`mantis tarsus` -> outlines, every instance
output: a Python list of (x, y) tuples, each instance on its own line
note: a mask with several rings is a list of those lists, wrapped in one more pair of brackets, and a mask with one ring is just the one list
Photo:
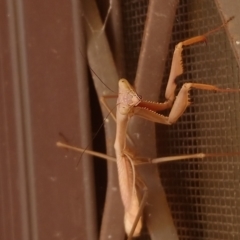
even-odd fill
[[(175, 82), (175, 78), (183, 73), (181, 55), (182, 47), (206, 40), (205, 35), (189, 39), (178, 44), (175, 49), (171, 71), (165, 96), (167, 100), (163, 103), (155, 103), (144, 101), (139, 97), (130, 85), (124, 78), (119, 81), (119, 95), (117, 103), (117, 131), (115, 145), (116, 156), (119, 173), (119, 179), (122, 198), (125, 210), (125, 229), (130, 238), (139, 235), (141, 228), (141, 221), (135, 216), (139, 215), (139, 203), (135, 184), (136, 178), (135, 179), (134, 159), (131, 154), (131, 153), (126, 150), (126, 143), (127, 123), (129, 118), (134, 115), (139, 116), (151, 121), (169, 125), (176, 122), (190, 104), (188, 93), (191, 88), (194, 88), (213, 91), (232, 92), (239, 92), (239, 89), (220, 89), (212, 85), (188, 83), (183, 85), (176, 100), (175, 99), (175, 90), (176, 86)], [(172, 107), (169, 117), (162, 116), (155, 112), (160, 111)], [(135, 221), (137, 224), (136, 229), (132, 227)], [(180, 159), (187, 158), (187, 156), (185, 156), (175, 159)], [(199, 155), (198, 157), (203, 157), (203, 155)]]

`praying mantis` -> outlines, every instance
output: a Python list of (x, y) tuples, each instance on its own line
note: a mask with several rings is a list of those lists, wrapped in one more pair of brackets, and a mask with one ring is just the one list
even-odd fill
[[(125, 209), (125, 228), (130, 240), (134, 236), (139, 235), (141, 228), (141, 218), (139, 219), (141, 211), (140, 205), (137, 195), (136, 184), (136, 175), (134, 165), (134, 158), (131, 153), (126, 150), (126, 143), (127, 125), (129, 118), (134, 115), (139, 116), (151, 121), (169, 125), (175, 123), (185, 110), (190, 104), (188, 96), (189, 91), (191, 88), (195, 88), (205, 90), (227, 92), (239, 92), (239, 89), (221, 89), (211, 85), (205, 84), (198, 84), (190, 83), (184, 84), (178, 95), (177, 99), (175, 101), (175, 89), (176, 87), (175, 80), (177, 76), (181, 75), (183, 71), (181, 61), (182, 63), (181, 57), (182, 47), (199, 42), (205, 41), (205, 36), (203, 35), (181, 42), (176, 46), (174, 56), (173, 58), (171, 71), (165, 96), (167, 100), (163, 103), (156, 103), (144, 101), (138, 95), (131, 86), (124, 78), (119, 81), (119, 93), (117, 103), (117, 110), (116, 119), (117, 127), (116, 138), (114, 146), (115, 147), (117, 163), (119, 171), (119, 179), (122, 199)], [(169, 117), (165, 117), (155, 112), (172, 107)], [(189, 156), (182, 156), (175, 159), (175, 160), (187, 158)], [(203, 154), (194, 157), (203, 158)], [(174, 161), (173, 157), (169, 159)], [(132, 226), (136, 224), (136, 228)]]

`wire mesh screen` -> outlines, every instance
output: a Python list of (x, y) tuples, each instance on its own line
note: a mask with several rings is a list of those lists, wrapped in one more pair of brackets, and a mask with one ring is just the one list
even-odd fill
[(148, 5), (148, 0), (141, 0), (137, 1), (131, 0), (125, 0), (122, 5), (123, 15), (124, 37), (124, 44), (126, 56), (126, 74), (127, 78), (130, 82), (134, 82), (137, 66), (138, 60), (141, 44), (146, 17)]
[[(221, 156), (208, 158), (201, 160), (192, 160), (162, 164), (159, 168), (161, 177), (180, 239), (218, 239), (240, 239), (240, 167), (239, 156)], [(157, 132), (159, 151), (159, 155), (171, 155), (201, 152), (208, 153), (230, 153), (239, 151), (240, 119), (239, 93), (220, 93), (198, 90), (192, 90), (191, 97), (193, 103), (187, 110), (177, 123), (172, 126), (157, 125)], [(224, 28), (207, 37), (207, 44), (198, 44), (184, 49), (183, 58), (185, 73), (177, 81), (179, 89), (184, 82), (190, 82), (211, 84), (224, 88), (239, 88), (239, 70), (230, 46)], [(165, 75), (163, 82), (161, 100), (164, 100), (164, 92), (168, 78), (173, 51), (176, 44), (184, 39), (205, 33), (217, 27), (222, 23), (214, 1), (206, 0), (199, 1), (195, 0), (187, 1), (180, 1), (174, 25)], [(130, 1), (123, 2), (123, 8), (127, 73), (129, 79), (134, 79), (147, 9), (148, 1)]]

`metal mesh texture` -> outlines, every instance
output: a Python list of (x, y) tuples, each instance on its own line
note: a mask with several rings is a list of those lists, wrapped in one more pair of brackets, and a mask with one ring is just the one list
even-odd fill
[[(227, 156), (207, 158), (203, 160), (192, 160), (162, 164), (159, 168), (161, 177), (179, 236), (180, 240), (187, 239), (195, 240), (206, 239), (226, 240), (240, 239), (240, 157)], [(239, 93), (220, 93), (198, 90), (192, 90), (191, 97), (193, 103), (175, 125), (168, 127), (157, 124), (157, 134), (159, 150), (159, 155), (171, 155), (201, 152), (210, 153), (226, 153), (239, 152), (240, 121), (240, 114)], [(224, 29), (207, 37), (207, 44), (200, 44), (188, 47), (184, 52), (184, 75), (177, 80), (179, 88), (186, 82), (191, 82), (211, 84), (224, 88), (239, 88), (239, 70), (226, 35)], [(165, 76), (163, 82), (161, 100), (164, 100), (164, 92), (170, 69), (171, 60), (175, 44), (187, 38), (208, 32), (222, 24), (214, 0), (190, 1), (185, 0), (180, 2), (177, 12), (170, 47)], [(128, 79), (134, 79), (147, 9), (148, 1), (129, 1), (123, 3), (124, 26), (127, 74)]]
[(141, 0), (137, 1), (131, 0), (124, 0), (122, 5), (123, 15), (124, 37), (124, 43), (126, 59), (126, 76), (128, 81), (132, 82), (134, 81), (137, 68), (138, 59), (140, 50), (144, 27), (147, 12), (148, 2), (147, 0)]

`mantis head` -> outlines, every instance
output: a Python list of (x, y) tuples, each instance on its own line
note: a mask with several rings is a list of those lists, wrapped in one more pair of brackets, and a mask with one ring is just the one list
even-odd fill
[(119, 94), (117, 102), (118, 107), (121, 114), (126, 115), (130, 113), (131, 113), (133, 107), (137, 106), (141, 101), (141, 97), (137, 94), (133, 88), (126, 79), (120, 79), (119, 82)]

